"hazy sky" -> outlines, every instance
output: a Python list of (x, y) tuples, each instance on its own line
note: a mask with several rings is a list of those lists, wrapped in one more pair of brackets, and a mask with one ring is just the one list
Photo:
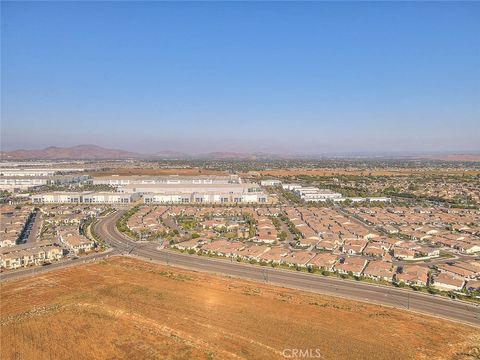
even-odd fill
[(312, 153), (367, 151), (480, 150), (480, 2), (336, 3), (266, 3), (52, 2), (1, 2), (2, 113), (1, 134), (2, 150), (83, 144), (88, 143), (143, 152), (170, 150), (193, 152), (218, 151), (254, 151)]

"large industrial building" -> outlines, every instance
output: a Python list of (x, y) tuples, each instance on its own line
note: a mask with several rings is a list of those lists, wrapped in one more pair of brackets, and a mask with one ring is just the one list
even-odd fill
[(274, 179), (265, 179), (260, 181), (260, 185), (265, 186), (277, 186), (282, 185), (282, 182), (280, 180)]
[(257, 184), (197, 184), (191, 184), (187, 185), (181, 184), (178, 185), (168, 184), (163, 185), (158, 184), (154, 185), (131, 185), (123, 188), (124, 191), (138, 192), (143, 195), (145, 204), (153, 203), (157, 204), (164, 203), (181, 203), (183, 204), (192, 203), (267, 203), (268, 197), (259, 187)]
[(81, 204), (128, 204), (134, 202), (139, 198), (139, 194), (133, 193), (101, 192), (85, 191), (87, 192), (55, 192), (32, 195), (31, 200), (33, 204), (58, 203)]
[(68, 184), (79, 183), (87, 180), (89, 176), (81, 175), (64, 175), (42, 176), (26, 176), (23, 175), (19, 176), (0, 176), (0, 190), (16, 191), (27, 190), (37, 187), (42, 186), (63, 185)]
[(329, 201), (340, 202), (348, 200), (352, 202), (391, 202), (391, 199), (386, 197), (368, 197), (364, 198), (360, 197), (343, 197), (342, 194), (333, 191), (329, 189), (320, 189), (316, 187), (307, 187), (297, 184), (282, 184), (283, 189), (291, 191), (297, 195), (306, 202), (322, 202)]
[(235, 175), (229, 176), (162, 176), (158, 177), (144, 176), (128, 177), (112, 176), (93, 179), (93, 185), (103, 184), (117, 187), (117, 192), (54, 192), (31, 196), (33, 204), (52, 203), (99, 203), (120, 204), (133, 202), (142, 196), (145, 204), (188, 204), (211, 203), (227, 204), (234, 203), (268, 203), (268, 197), (257, 183), (243, 183), (241, 178)]
[(290, 190), (299, 196), (303, 200), (307, 202), (319, 202), (319, 201), (323, 202), (328, 200), (337, 201), (341, 201), (345, 200), (340, 193), (334, 192), (328, 189), (320, 189), (316, 187), (305, 187), (298, 184), (285, 184), (281, 186), (286, 190)]
[(245, 184), (238, 175), (216, 176), (211, 175), (197, 176), (184, 176), (172, 175), (170, 176), (117, 176), (97, 177), (92, 180), (93, 184), (103, 184), (116, 186), (118, 192), (132, 194), (136, 193), (142, 195), (146, 204), (160, 204), (219, 203), (267, 203), (268, 197), (257, 184)]
[(0, 176), (25, 177), (36, 177), (43, 176), (41, 177), (59, 175), (64, 174), (84, 171), (84, 168), (4, 168), (0, 167)]
[(180, 176), (176, 175), (164, 176), (120, 176), (112, 175), (114, 176), (94, 177), (91, 182), (95, 185), (104, 185), (119, 186), (134, 185), (175, 184), (220, 184), (240, 184), (242, 181), (240, 177), (236, 175), (224, 176)]
[(342, 194), (332, 191), (328, 189), (321, 189), (314, 187), (302, 187), (293, 191), (298, 194), (303, 200), (308, 202), (311, 201), (315, 202), (320, 201), (333, 200), (333, 201), (337, 200), (337, 201), (342, 199)]

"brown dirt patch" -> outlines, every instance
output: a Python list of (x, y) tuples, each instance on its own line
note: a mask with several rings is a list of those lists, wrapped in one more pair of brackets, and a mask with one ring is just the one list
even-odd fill
[(95, 177), (116, 175), (123, 176), (134, 176), (147, 175), (151, 176), (174, 175), (190, 176), (207, 175), (228, 175), (228, 172), (222, 171), (213, 170), (197, 168), (178, 168), (160, 169), (156, 169), (128, 168), (119, 168), (109, 171), (89, 172), (88, 174)]
[(283, 359), (282, 352), (286, 348), (307, 349), (319, 349), (323, 359), (451, 359), (474, 358), (479, 356), (480, 330), (434, 318), (377, 306), (240, 280), (166, 267), (128, 258), (115, 258), (105, 262), (50, 272), (44, 275), (2, 283), (0, 310), (1, 342), (0, 359), (89, 359), (228, 359), (232, 358), (257, 359)]

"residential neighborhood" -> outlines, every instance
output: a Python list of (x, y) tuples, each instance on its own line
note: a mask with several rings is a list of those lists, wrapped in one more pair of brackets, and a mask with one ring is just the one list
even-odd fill
[(479, 222), (480, 214), (472, 210), (447, 210), (439, 207), (409, 209), (393, 208), (347, 208), (343, 209), (302, 207), (245, 207), (239, 208), (215, 207), (142, 206), (127, 219), (128, 230), (140, 239), (155, 239), (174, 249), (199, 255), (222, 257), (258, 264), (316, 271), (400, 286), (424, 287), (444, 291), (472, 292), (480, 275), (476, 247), (480, 242), (478, 226), (472, 225)]
[(0, 205), (2, 232), (0, 252), (0, 269), (9, 270), (26, 267), (47, 265), (60, 260), (89, 253), (96, 249), (98, 245), (93, 238), (85, 233), (82, 228), (86, 221), (93, 219), (106, 209), (99, 207), (75, 206), (43, 206), (39, 208), (35, 208), (28, 206), (23, 206)]
[(480, 1), (208, 1), (40, 1), (0, 0), (1, 37), (0, 126), (0, 360), (480, 360)]

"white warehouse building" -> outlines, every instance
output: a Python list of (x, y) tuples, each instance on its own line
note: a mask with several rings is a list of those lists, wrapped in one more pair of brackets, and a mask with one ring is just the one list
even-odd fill
[(299, 185), (293, 184), (287, 184), (286, 190), (287, 189), (292, 191), (296, 194), (303, 200), (307, 202), (315, 202), (331, 200), (332, 201), (340, 201), (344, 200), (341, 194), (328, 189), (320, 189), (316, 187), (303, 187)]
[(138, 185), (167, 185), (172, 184), (181, 185), (196, 184), (241, 184), (242, 182), (241, 178), (237, 175), (223, 176), (211, 176), (207, 175), (203, 176), (180, 176), (176, 175), (164, 176), (120, 176), (112, 175), (114, 176), (94, 177), (92, 181), (93, 185), (108, 185), (115, 186)]
[(0, 176), (24, 177), (27, 176), (33, 177), (37, 177), (42, 176), (40, 177), (59, 175), (63, 174), (77, 172), (81, 172), (85, 170), (82, 168), (0, 168)]
[(261, 180), (260, 183), (261, 186), (278, 186), (282, 184), (283, 183), (279, 180), (275, 179), (267, 179), (265, 180)]
[(55, 192), (32, 195), (31, 200), (33, 204), (59, 203), (80, 204), (127, 204), (136, 201), (139, 197), (139, 195), (134, 193), (129, 194), (114, 192), (99, 192), (87, 191), (85, 192)]
[(25, 176), (0, 176), (0, 190), (6, 190), (15, 191), (26, 190), (41, 186), (61, 185), (68, 184), (78, 183), (86, 181), (88, 178), (88, 176), (82, 175), (65, 175), (43, 176)]
[(302, 186), (298, 184), (283, 184), (282, 187), (285, 190), (294, 191), (296, 189), (302, 188)]
[(182, 185), (174, 185), (170, 184), (160, 185), (153, 185), (126, 186), (122, 190), (126, 192), (135, 192), (143, 194), (145, 204), (154, 203), (158, 204), (163, 203), (226, 203), (268, 203), (268, 196), (260, 190), (257, 184), (222, 184), (202, 185), (198, 184)]

